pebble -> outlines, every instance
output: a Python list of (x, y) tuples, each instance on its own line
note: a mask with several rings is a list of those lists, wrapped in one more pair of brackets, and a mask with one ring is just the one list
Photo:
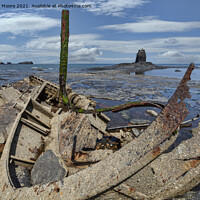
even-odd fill
[(140, 119), (133, 119), (129, 121), (131, 122), (129, 123), (136, 125), (142, 124), (146, 124), (150, 123), (150, 120)]
[(152, 110), (147, 110), (146, 112), (150, 115), (154, 117), (157, 117), (158, 115), (158, 113), (156, 111)]
[(137, 137), (141, 134), (140, 133), (138, 130), (139, 129), (133, 128), (132, 129), (133, 134)]
[(126, 110), (124, 111), (122, 111), (121, 114), (122, 118), (126, 120), (129, 120), (130, 118), (130, 111)]

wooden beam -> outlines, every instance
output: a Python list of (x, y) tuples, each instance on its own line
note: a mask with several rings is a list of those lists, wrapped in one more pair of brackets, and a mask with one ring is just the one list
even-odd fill
[(21, 122), (33, 129), (46, 136), (50, 133), (50, 129), (44, 128), (44, 127), (37, 124), (31, 121), (24, 118), (21, 118)]

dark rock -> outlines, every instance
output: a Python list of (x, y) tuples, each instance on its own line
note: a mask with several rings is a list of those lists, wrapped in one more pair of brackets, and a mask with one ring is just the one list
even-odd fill
[(21, 94), (20, 92), (12, 87), (7, 87), (9, 88), (6, 88), (0, 92), (0, 98), (1, 98), (7, 103), (14, 101), (16, 101), (19, 97)]
[(31, 61), (26, 61), (22, 62), (17, 63), (19, 64), (33, 64), (33, 62)]
[(39, 71), (45, 71), (41, 68), (32, 68), (32, 70)]
[(142, 62), (146, 62), (146, 53), (144, 49), (140, 49), (137, 54), (136, 58), (135, 63)]
[(5, 64), (2, 62), (0, 62), (0, 64)]
[(139, 70), (138, 70), (134, 73), (137, 75), (144, 75), (145, 71)]
[(175, 72), (181, 72), (181, 70), (177, 70), (179, 69), (175, 70)]
[(58, 157), (50, 150), (48, 150), (39, 157), (34, 165), (32, 170), (31, 173), (31, 181), (33, 185), (39, 184), (43, 184), (52, 182), (57, 181), (62, 179), (66, 176), (67, 172), (62, 163), (60, 162)]
[(7, 64), (13, 64), (11, 62), (7, 62)]
[(13, 107), (13, 103), (7, 103), (9, 104), (1, 105), (0, 108), (0, 132), (1, 138), (4, 138), (5, 141), (7, 138), (13, 123), (14, 123), (15, 120), (17, 115), (20, 112)]

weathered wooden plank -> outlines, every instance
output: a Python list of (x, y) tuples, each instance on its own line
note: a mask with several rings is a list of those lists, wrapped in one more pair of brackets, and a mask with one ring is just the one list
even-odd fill
[(51, 128), (49, 124), (45, 123), (42, 119), (40, 119), (30, 112), (26, 110), (25, 109), (25, 113), (29, 115), (27, 116), (29, 116), (39, 123), (43, 125), (43, 126), (48, 128), (49, 130)]
[(44, 135), (48, 135), (48, 134), (50, 131), (50, 129), (45, 128), (31, 121), (24, 118), (21, 118), (21, 122), (22, 122), (31, 128), (32, 128), (40, 133)]
[(10, 155), (10, 158), (15, 161), (21, 162), (23, 166), (23, 164), (24, 162), (24, 165), (29, 164), (34, 165), (35, 163), (35, 161), (21, 158), (18, 157), (13, 155)]

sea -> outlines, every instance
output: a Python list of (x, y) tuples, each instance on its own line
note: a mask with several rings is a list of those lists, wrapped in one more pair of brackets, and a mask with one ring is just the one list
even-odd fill
[[(33, 64), (29, 65), (27, 64), (23, 65), (17, 64), (13, 64), (9, 65), (0, 65), (0, 86), (10, 83), (12, 83), (21, 80), (26, 77), (28, 77), (31, 75), (36, 75), (39, 73), (59, 73), (59, 64)], [(166, 77), (182, 78), (186, 70), (189, 65), (187, 64), (160, 64), (158, 65), (169, 66), (169, 68), (165, 69), (157, 69), (145, 72), (145, 75), (157, 76)], [(69, 64), (68, 67), (68, 72), (71, 73), (83, 73), (85, 72), (90, 68), (108, 66), (114, 65), (112, 64)], [(191, 79), (192, 80), (200, 80), (200, 64), (197, 64), (195, 69), (192, 74)]]
[[(13, 83), (22, 79), (30, 76), (31, 75), (35, 75), (43, 73), (59, 73), (59, 64), (23, 64), (25, 65), (19, 64), (13, 64), (9, 65), (5, 64), (7, 65), (0, 65), (0, 86), (7, 84)], [(108, 66), (112, 64), (69, 64), (68, 67), (68, 72), (71, 73), (82, 73), (86, 72), (88, 68), (98, 67), (103, 66)]]

